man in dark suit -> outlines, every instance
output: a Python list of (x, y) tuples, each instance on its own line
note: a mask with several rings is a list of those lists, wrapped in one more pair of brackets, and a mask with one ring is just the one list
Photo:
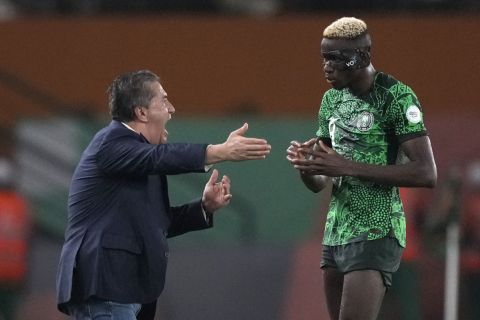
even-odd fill
[(232, 132), (224, 143), (214, 145), (181, 143), (167, 144), (167, 133), (165, 125), (175, 111), (156, 75), (149, 71), (144, 70), (122, 75), (115, 79), (109, 89), (109, 105), (113, 121), (98, 132), (84, 152), (74, 173), (70, 187), (68, 203), (68, 223), (57, 276), (57, 288), (58, 308), (76, 319), (92, 319), (101, 314), (107, 319), (119, 320), (140, 318), (153, 320), (156, 301), (163, 289), (168, 257), (168, 247), (166, 239), (186, 232), (212, 227), (213, 213), (230, 202), (230, 179), (225, 175), (217, 182), (219, 175), (217, 169), (213, 171), (201, 198), (177, 207), (170, 206), (168, 194), (166, 175), (194, 172), (205, 172), (213, 164), (224, 161), (239, 161), (265, 158), (271, 148), (265, 140), (244, 137), (248, 124)]

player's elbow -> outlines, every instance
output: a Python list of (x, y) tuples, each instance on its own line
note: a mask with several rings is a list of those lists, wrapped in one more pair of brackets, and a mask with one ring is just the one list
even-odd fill
[(427, 187), (432, 188), (434, 188), (436, 186), (437, 182), (437, 175), (435, 171), (435, 175), (434, 173), (431, 177), (430, 176), (428, 180)]
[(321, 191), (326, 187), (328, 179), (327, 177), (319, 175), (309, 175), (301, 174), (302, 180), (306, 186), (309, 190), (315, 193), (319, 193)]
[(430, 177), (425, 180), (425, 184), (424, 186), (428, 188), (434, 188), (436, 186), (437, 180), (435, 175), (434, 179), (433, 177)]
[(425, 187), (429, 188), (433, 188), (436, 186), (437, 180), (437, 173), (436, 166), (431, 166), (433, 167), (422, 168), (420, 177), (422, 177), (422, 186)]
[(318, 186), (312, 186), (310, 185), (306, 187), (308, 188), (308, 189), (314, 193), (318, 193), (324, 188), (322, 188)]

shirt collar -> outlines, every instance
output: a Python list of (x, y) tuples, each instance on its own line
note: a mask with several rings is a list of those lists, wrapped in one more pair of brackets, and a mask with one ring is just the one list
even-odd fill
[(123, 122), (121, 122), (125, 127), (132, 131), (136, 132), (138, 135), (138, 132), (137, 132), (127, 124)]
[(136, 134), (140, 135), (140, 136), (145, 142), (150, 143), (143, 134), (136, 131), (131, 127), (127, 124), (123, 122), (120, 123), (123, 125), (128, 129), (136, 133)]

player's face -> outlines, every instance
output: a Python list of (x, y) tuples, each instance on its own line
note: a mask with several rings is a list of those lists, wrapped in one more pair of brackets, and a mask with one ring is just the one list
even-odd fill
[(150, 139), (150, 143), (156, 144), (165, 143), (167, 142), (168, 132), (165, 128), (167, 122), (171, 119), (171, 115), (175, 112), (174, 106), (168, 101), (166, 92), (163, 88), (157, 81), (152, 84), (152, 90), (154, 94), (146, 111), (148, 118), (147, 126), (148, 128)]
[(328, 83), (332, 85), (335, 89), (342, 89), (349, 86), (354, 78), (355, 70), (347, 66), (350, 60), (350, 55), (345, 53), (354, 50), (356, 45), (354, 42), (346, 40), (328, 39), (323, 39), (321, 43), (321, 52), (322, 54), (325, 77)]

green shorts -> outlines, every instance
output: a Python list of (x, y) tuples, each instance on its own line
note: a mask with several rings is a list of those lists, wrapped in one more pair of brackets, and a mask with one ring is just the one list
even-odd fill
[(360, 270), (377, 270), (381, 273), (384, 283), (387, 288), (391, 287), (392, 283), (392, 276), (393, 272), (397, 271), (399, 267), (403, 249), (399, 244), (397, 239), (389, 236), (380, 239), (349, 243), (344, 245), (332, 246), (323, 245), (323, 249), (321, 263), (321, 268), (332, 267), (337, 268), (339, 272), (344, 273)]

